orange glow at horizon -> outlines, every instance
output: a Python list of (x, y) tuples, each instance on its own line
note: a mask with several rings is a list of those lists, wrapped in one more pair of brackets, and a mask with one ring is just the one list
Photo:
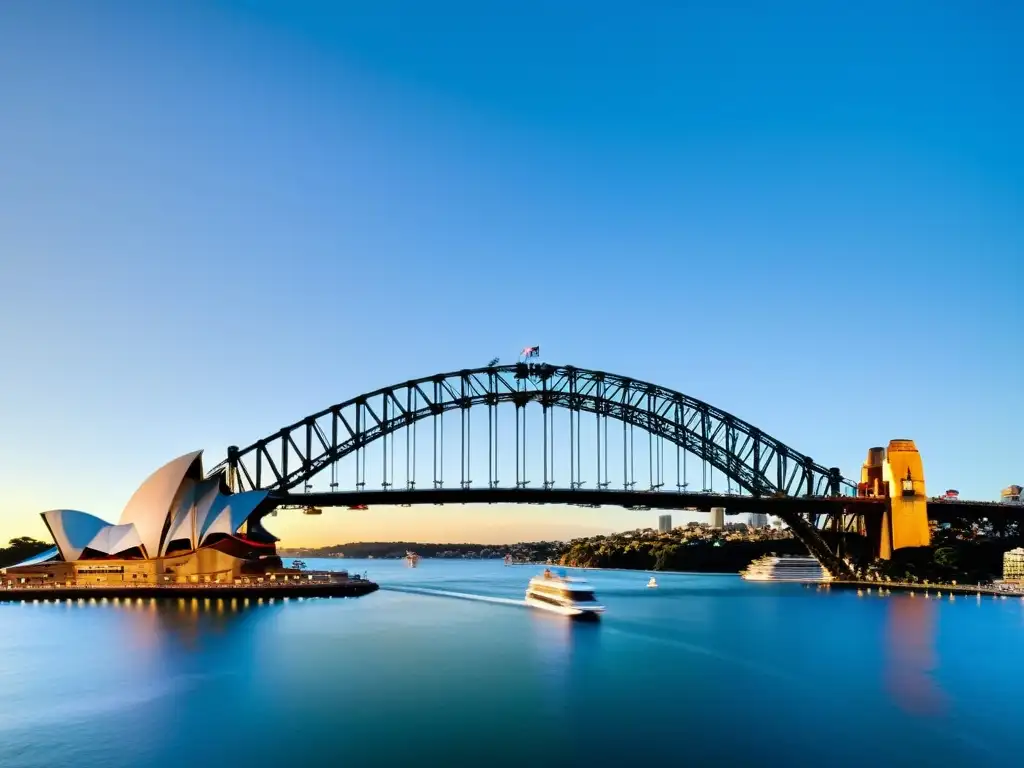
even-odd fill
[[(276, 516), (267, 516), (263, 522), (266, 529), (279, 538), (281, 547), (314, 547), (363, 541), (411, 541), (425, 543), (459, 543), (502, 544), (548, 540), (562, 540), (657, 526), (658, 511), (637, 511), (615, 507), (585, 508), (568, 505), (532, 505), (496, 504), (492, 505), (458, 505), (380, 506), (361, 511), (344, 508), (324, 508), (322, 515), (305, 515), (299, 510), (279, 510)], [(29, 498), (35, 494), (24, 492), (22, 499), (16, 492), (0, 501), (0, 547), (13, 537), (29, 536), (50, 543), (51, 537), (39, 515), (42, 510), (60, 508), (66, 499)], [(112, 504), (99, 489), (85, 487), (75, 508), (90, 511), (105, 520), (116, 522), (121, 504)], [(676, 525), (691, 521), (707, 521), (706, 513), (668, 511)]]
[(547, 540), (564, 540), (639, 528), (656, 527), (656, 514), (613, 508), (580, 508), (568, 506), (476, 505), (454, 506), (423, 505), (412, 507), (373, 507), (368, 510), (324, 509), (322, 515), (305, 515), (299, 510), (282, 510), (274, 517), (264, 518), (264, 527), (280, 539), (281, 547), (313, 547), (364, 541), (411, 541), (425, 543), (459, 543), (502, 544)]
[(299, 510), (282, 510), (274, 517), (264, 517), (263, 526), (281, 540), (280, 547), (319, 547), (356, 542), (415, 542), (435, 544), (497, 544), (576, 539), (630, 528), (653, 527), (656, 520), (627, 510), (582, 509), (556, 506), (525, 509), (511, 505), (477, 506), (424, 506), (415, 507), (373, 507), (368, 510), (325, 509), (323, 515), (305, 515)]

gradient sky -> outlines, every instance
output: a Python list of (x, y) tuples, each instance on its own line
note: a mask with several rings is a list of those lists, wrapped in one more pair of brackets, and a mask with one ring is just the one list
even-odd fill
[[(1023, 4), (1010, 2), (740, 2), (588, 3), (374, 2), (5, 2), (0, 11), (0, 537), (46, 534), (36, 513), (56, 506), (83, 509), (113, 520), (139, 481), (164, 461), (198, 447), (216, 464), (229, 444), (244, 445), (329, 404), (387, 384), (514, 356), (523, 345), (540, 343), (549, 362), (602, 369), (653, 381), (711, 402), (854, 477), (869, 446), (910, 436), (922, 450), (930, 492), (954, 486), (971, 498), (995, 498), (1001, 486), (1024, 480), (1024, 357), (1024, 109)], [(652, 525), (657, 513), (549, 508), (434, 508), (272, 519), (286, 545), (367, 539), (510, 540)]]

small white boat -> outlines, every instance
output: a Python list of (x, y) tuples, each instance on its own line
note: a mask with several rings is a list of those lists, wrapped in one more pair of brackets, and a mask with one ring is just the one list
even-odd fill
[(418, 554), (411, 551), (407, 551), (405, 559), (408, 565), (415, 568), (418, 564), (421, 558)]
[(551, 569), (546, 569), (542, 574), (531, 579), (526, 592), (525, 603), (530, 606), (567, 616), (578, 617), (596, 618), (606, 609), (596, 600), (592, 587), (585, 580), (552, 574)]
[(648, 589), (649, 588), (656, 588), (658, 585), (656, 581), (655, 577), (651, 577), (647, 584)]

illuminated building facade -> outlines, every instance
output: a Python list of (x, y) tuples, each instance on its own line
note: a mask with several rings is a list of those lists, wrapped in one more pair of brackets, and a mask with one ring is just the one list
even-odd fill
[(1024, 581), (1024, 548), (1017, 547), (1004, 553), (1003, 560), (1003, 580), (1010, 582), (1019, 582)]
[(895, 549), (930, 545), (930, 531), (927, 515), (927, 501), (922, 460), (913, 440), (899, 439), (890, 441), (887, 448), (877, 447), (869, 449), (867, 458), (862, 466), (861, 481), (858, 486), (858, 495), (864, 497), (888, 498), (889, 504), (881, 519), (880, 530), (868, 530), (868, 538), (878, 542), (878, 556), (883, 559), (890, 559)]

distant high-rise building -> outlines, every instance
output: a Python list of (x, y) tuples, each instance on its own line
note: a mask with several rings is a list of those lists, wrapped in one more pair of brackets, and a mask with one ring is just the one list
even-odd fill
[(1018, 548), (1004, 552), (1003, 567), (1003, 577), (1004, 581), (1019, 582), (1024, 578), (1024, 548)]
[(715, 529), (724, 529), (725, 513), (725, 508), (721, 507), (715, 507), (710, 509), (710, 528)]
[(751, 527), (757, 529), (768, 527), (768, 517), (766, 513), (751, 513), (749, 523)]
[(666, 533), (672, 530), (672, 516), (667, 514), (665, 515), (660, 515), (658, 519), (658, 527), (659, 533)]

